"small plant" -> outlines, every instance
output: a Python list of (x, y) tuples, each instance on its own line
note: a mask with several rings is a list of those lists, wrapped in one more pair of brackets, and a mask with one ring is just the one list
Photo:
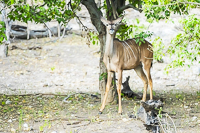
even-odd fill
[(176, 94), (176, 98), (179, 100), (183, 101), (184, 98), (182, 94)]
[(156, 96), (156, 92), (154, 90), (153, 92), (153, 96)]
[(135, 114), (134, 114), (137, 118), (137, 113), (138, 109), (136, 105), (135, 105), (133, 111), (134, 109), (134, 111)]
[(43, 132), (45, 127), (49, 126), (47, 127), (50, 128), (51, 127), (51, 123), (47, 123), (49, 122), (46, 120), (45, 120), (44, 124), (39, 127), (40, 132)]
[(200, 91), (198, 91), (196, 92), (197, 96), (197, 100), (200, 100)]
[(55, 70), (55, 66), (51, 67), (51, 70), (54, 71)]
[(20, 108), (19, 113), (20, 113), (19, 120), (19, 131), (21, 129), (23, 121), (23, 112)]
[(158, 110), (157, 108), (158, 112), (158, 117), (162, 118), (162, 112), (163, 110), (161, 106)]
[(5, 101), (2, 101), (2, 105), (5, 105)]
[(107, 79), (107, 73), (102, 73), (99, 78), (100, 82), (102, 79)]

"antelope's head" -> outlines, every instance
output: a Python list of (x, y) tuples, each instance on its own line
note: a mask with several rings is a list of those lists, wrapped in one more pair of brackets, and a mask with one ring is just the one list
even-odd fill
[(122, 22), (123, 17), (121, 17), (115, 20), (110, 21), (105, 19), (106, 18), (102, 17), (101, 18), (102, 23), (106, 26), (107, 34), (111, 34), (112, 35), (116, 32), (117, 28), (120, 24), (121, 20)]

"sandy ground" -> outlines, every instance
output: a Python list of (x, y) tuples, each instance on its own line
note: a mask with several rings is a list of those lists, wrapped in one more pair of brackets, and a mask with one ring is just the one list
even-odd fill
[[(64, 37), (61, 41), (45, 43), (49, 41), (49, 38), (43, 39), (25, 41), (19, 40), (9, 46), (9, 57), (0, 60), (0, 94), (36, 94), (40, 93), (47, 94), (66, 94), (72, 91), (75, 92), (99, 92), (98, 88), (99, 66), (99, 54), (96, 54), (100, 47), (92, 45), (89, 48), (85, 43), (86, 40), (76, 35), (71, 34)], [(195, 65), (184, 71), (184, 68), (171, 70), (168, 75), (164, 74), (164, 68), (166, 64), (162, 63), (154, 63), (151, 71), (153, 80), (155, 93), (162, 93), (170, 91), (177, 92), (187, 92), (196, 94), (200, 86), (199, 82), (200, 78), (196, 73)], [(141, 121), (129, 119), (127, 115), (114, 117), (118, 120), (109, 120), (98, 123), (93, 123), (87, 126), (81, 126), (81, 128), (72, 127), (71, 131), (84, 133), (89, 132), (101, 133), (112, 132), (121, 133), (128, 132), (143, 133), (147, 132)], [(130, 86), (133, 91), (142, 92), (143, 86), (142, 81), (136, 76), (135, 71), (131, 70), (129, 71), (125, 71), (123, 75), (123, 82), (127, 76), (130, 75)], [(61, 128), (59, 131), (56, 127), (54, 131), (61, 132), (70, 132), (71, 127), (68, 126), (67, 131)], [(107, 114), (100, 116), (108, 118)], [(31, 48), (35, 48), (35, 50), (27, 50)], [(185, 132), (183, 130), (179, 132)], [(188, 129), (187, 131), (192, 129)]]
[[(42, 43), (50, 40), (48, 39), (43, 39), (26, 41), (19, 41), (16, 43), (12, 43), (9, 47), (9, 56), (6, 58), (0, 60), (0, 93), (3, 94), (38, 93), (66, 93), (70, 91), (83, 92), (99, 92), (98, 86), (99, 76), (99, 56), (96, 52), (99, 50), (99, 46), (91, 45), (90, 48), (85, 44), (85, 39), (75, 35), (69, 35), (63, 39), (54, 43)], [(172, 69), (167, 76), (164, 71), (166, 64), (162, 63), (154, 63), (151, 71), (154, 85), (155, 92), (173, 90), (194, 92), (199, 91), (200, 83), (200, 78), (197, 74), (198, 68), (193, 66), (184, 70), (184, 68)], [(138, 91), (142, 91), (143, 87), (143, 84), (140, 78), (135, 74), (134, 70), (123, 71), (123, 81), (125, 81), (126, 77), (130, 75), (130, 86), (132, 90)], [(36, 50), (27, 50), (32, 47), (36, 48)], [(12, 50), (15, 45), (17, 49)]]

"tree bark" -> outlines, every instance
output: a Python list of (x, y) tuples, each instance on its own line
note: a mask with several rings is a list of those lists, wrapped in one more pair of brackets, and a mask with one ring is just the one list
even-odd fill
[(8, 45), (4, 44), (0, 44), (0, 58), (3, 58), (7, 57), (8, 49)]
[(7, 57), (8, 51), (8, 46), (10, 43), (10, 33), (11, 23), (13, 22), (8, 23), (7, 14), (7, 12), (5, 8), (4, 10), (5, 4), (4, 3), (0, 3), (1, 4), (3, 8), (1, 10), (2, 17), (2, 21), (4, 21), (6, 29), (5, 33), (7, 38), (7, 40), (5, 40), (4, 39), (3, 44), (0, 45), (0, 57), (2, 58)]
[[(100, 68), (100, 77), (103, 73), (107, 73), (107, 70), (103, 62), (103, 57), (105, 49), (106, 35), (106, 31), (105, 27), (101, 21), (100, 19), (102, 15), (102, 12), (98, 9), (96, 4), (94, 0), (83, 0), (82, 3), (87, 9), (90, 15), (91, 20), (93, 25), (94, 25), (97, 30), (99, 34), (100, 48), (100, 52), (101, 52), (99, 64)], [(111, 102), (115, 101), (116, 91), (116, 89), (113, 89), (113, 84), (108, 94), (107, 101), (106, 99), (106, 104), (113, 103)], [(102, 79), (104, 80), (99, 81), (99, 89), (101, 93), (101, 101), (103, 101), (104, 96), (106, 88), (106, 83), (107, 79)]]

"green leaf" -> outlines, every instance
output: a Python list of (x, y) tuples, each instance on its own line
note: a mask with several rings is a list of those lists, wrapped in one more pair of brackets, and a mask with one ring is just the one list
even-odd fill
[(14, 0), (11, 0), (11, 5), (14, 4)]
[(136, 41), (137, 44), (139, 42), (139, 38), (137, 38)]
[(2, 105), (5, 105), (5, 101), (2, 101)]
[(95, 41), (93, 40), (92, 42), (94, 46), (95, 42)]

